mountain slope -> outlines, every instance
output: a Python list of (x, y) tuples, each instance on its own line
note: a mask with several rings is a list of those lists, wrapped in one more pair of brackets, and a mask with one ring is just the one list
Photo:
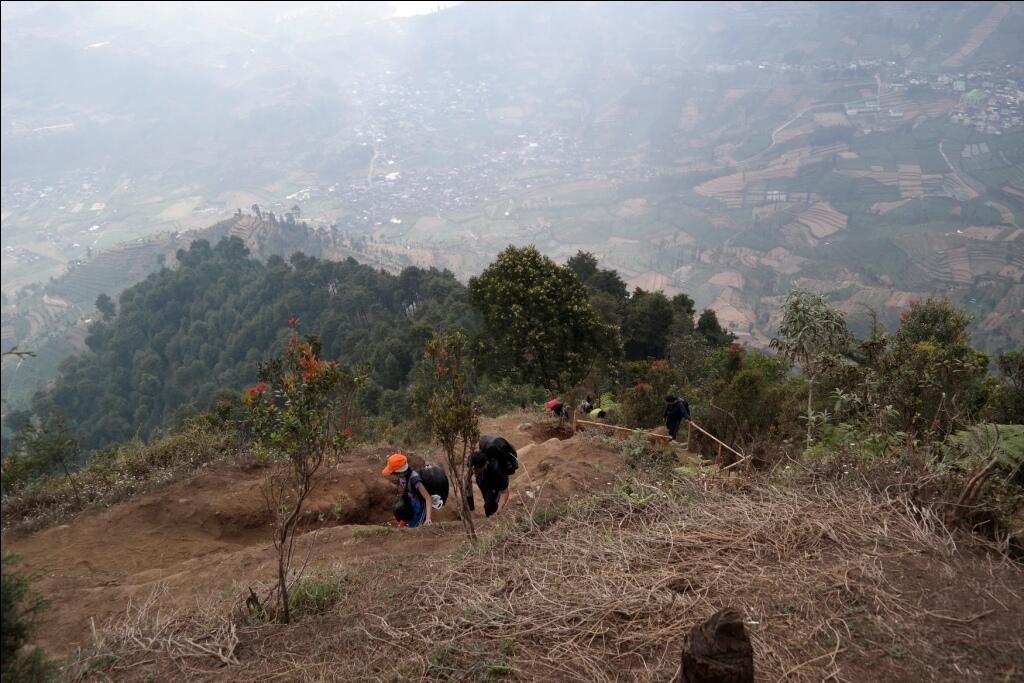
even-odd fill
[[(311, 510), (326, 515), (326, 528), (302, 536), (300, 554), (309, 553), (309, 574), (342, 585), (338, 602), (289, 626), (251, 624), (238, 617), (242, 598), (274, 573), (257, 491), (262, 471), (219, 466), (172, 487), (41, 533), (4, 540), (31, 568), (47, 571), (40, 585), (60, 607), (47, 613), (42, 642), (57, 653), (85, 640), (94, 616), (100, 641), (78, 661), (92, 668), (87, 680), (163, 678), (250, 680), (264, 676), (393, 680), (451, 676), (460, 679), (504, 675), (523, 680), (574, 678), (668, 680), (676, 669), (684, 631), (723, 606), (740, 608), (752, 639), (759, 678), (794, 680), (1010, 680), (1015, 674), (1021, 646), (1013, 640), (1024, 605), (1019, 590), (1024, 574), (1016, 563), (996, 560), (993, 549), (966, 535), (954, 535), (893, 501), (877, 497), (859, 486), (739, 480), (694, 474), (689, 480), (635, 478), (616, 447), (586, 435), (548, 440), (550, 424), (542, 416), (512, 415), (482, 423), (483, 432), (505, 434), (520, 450), (523, 468), (513, 479), (510, 508), (482, 526), (483, 540), (476, 550), (464, 546), (461, 525), (447, 516), (435, 527), (398, 533), (367, 525), (387, 518), (387, 487), (378, 471), (389, 448), (357, 451), (339, 469), (326, 473)], [(329, 516), (337, 503), (364, 516)], [(220, 648), (221, 660), (188, 644)], [(532, 416), (533, 426), (516, 427)]]

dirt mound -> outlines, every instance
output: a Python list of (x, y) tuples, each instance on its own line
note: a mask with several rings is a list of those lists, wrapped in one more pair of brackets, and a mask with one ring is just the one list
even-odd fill
[(546, 414), (523, 412), (482, 420), (481, 434), (501, 434), (517, 449), (521, 470), (510, 479), (511, 504), (532, 512), (538, 509), (550, 509), (573, 497), (605, 491), (625, 469), (620, 453), (615, 449), (596, 444), (583, 433), (572, 434), (571, 427)]
[(528, 444), (518, 449), (520, 465), (520, 473), (513, 477), (510, 486), (513, 498), (531, 510), (539, 506), (549, 508), (574, 497), (606, 491), (625, 469), (620, 453), (607, 447), (595, 445), (582, 433), (568, 439), (551, 438), (541, 443)]

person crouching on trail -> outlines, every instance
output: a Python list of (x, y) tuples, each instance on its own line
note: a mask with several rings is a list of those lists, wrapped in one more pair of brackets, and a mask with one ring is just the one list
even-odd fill
[(666, 427), (672, 440), (676, 440), (677, 433), (680, 425), (683, 420), (690, 420), (689, 404), (684, 400), (671, 395), (666, 397), (664, 413)]
[(405, 455), (396, 453), (389, 456), (386, 467), (382, 471), (382, 475), (389, 477), (395, 474), (399, 490), (399, 500), (395, 510), (398, 527), (414, 528), (422, 525), (432, 525), (432, 510), (431, 497), (423, 483), (419, 473), (411, 468)]
[(557, 416), (562, 417), (565, 407), (563, 403), (558, 398), (552, 398), (544, 404), (547, 411), (551, 412)]

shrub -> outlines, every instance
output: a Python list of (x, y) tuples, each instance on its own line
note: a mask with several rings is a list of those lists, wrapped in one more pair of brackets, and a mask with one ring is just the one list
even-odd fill
[(511, 409), (526, 409), (543, 404), (548, 397), (548, 393), (544, 388), (530, 384), (518, 384), (507, 378), (502, 378), (497, 380), (484, 380), (479, 384), (477, 396), (478, 400), (484, 413), (488, 415), (498, 415)]
[(838, 458), (868, 463), (878, 459), (905, 446), (910, 435), (903, 432), (882, 433), (871, 431), (857, 425), (846, 423), (835, 425), (824, 424), (817, 433), (817, 441), (809, 448), (805, 450), (802, 457), (807, 462), (829, 462)]
[(648, 438), (641, 434), (633, 434), (622, 446), (621, 452), (624, 461), (630, 468), (642, 470), (649, 474), (662, 475), (666, 474), (679, 464), (673, 451), (652, 447), (649, 443)]
[(944, 300), (929, 299), (923, 303), (914, 302), (901, 316), (901, 327), (893, 337), (889, 350), (881, 362), (884, 384), (889, 390), (888, 400), (898, 412), (898, 428), (918, 434), (943, 437), (964, 425), (965, 415), (974, 413), (979, 406), (971, 405), (977, 384), (986, 374), (987, 356), (970, 347), (967, 329), (969, 319), (965, 312)]
[[(358, 387), (365, 384), (365, 377), (320, 357), (321, 345), (319, 338), (311, 335), (300, 341), (297, 333), (288, 340), (285, 351), (259, 365), (259, 383), (243, 392), (242, 399), (248, 410), (248, 424), (257, 446), (268, 452), (276, 467), (264, 483), (262, 490), (267, 509), (273, 520), (273, 543), (277, 559), (279, 618), (289, 624), (291, 607), (288, 578), (303, 505), (314, 486), (316, 476), (325, 462), (339, 458), (353, 434), (347, 423), (351, 403)], [(288, 324), (295, 329), (298, 321), (293, 317)]]
[(541, 529), (547, 528), (556, 522), (559, 517), (559, 513), (557, 511), (549, 510), (536, 510), (532, 516), (534, 524)]
[(48, 680), (53, 672), (53, 667), (41, 650), (30, 645), (39, 614), (46, 608), (46, 602), (30, 588), (31, 578), (15, 573), (11, 568), (15, 561), (14, 555), (3, 555), (0, 579), (0, 618), (2, 622), (2, 635), (0, 649), (0, 678), (4, 681), (17, 681), (29, 683)]
[(344, 577), (321, 573), (302, 577), (290, 587), (288, 595), (290, 610), (294, 615), (310, 615), (322, 613), (338, 602), (344, 596), (345, 582)]

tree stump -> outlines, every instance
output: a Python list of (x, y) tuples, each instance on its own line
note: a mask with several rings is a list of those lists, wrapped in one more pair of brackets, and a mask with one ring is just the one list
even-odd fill
[(682, 650), (680, 673), (675, 683), (754, 683), (753, 650), (743, 624), (742, 614), (734, 608), (724, 608), (702, 623), (694, 625)]

